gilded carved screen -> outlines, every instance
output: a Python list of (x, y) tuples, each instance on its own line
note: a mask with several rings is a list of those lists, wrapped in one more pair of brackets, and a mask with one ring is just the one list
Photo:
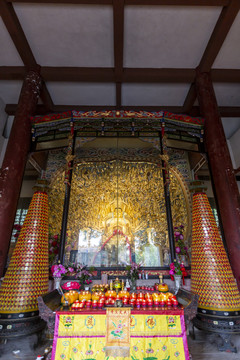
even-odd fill
[[(115, 155), (107, 159), (95, 161), (86, 160), (82, 162), (75, 163), (73, 172), (67, 230), (67, 239), (65, 253), (65, 261), (74, 255), (75, 261), (82, 264), (107, 267), (127, 265), (132, 261), (151, 267), (167, 265), (169, 261), (169, 246), (162, 172), (160, 161), (154, 162), (139, 159), (135, 160), (133, 155), (129, 161), (123, 157)], [(172, 210), (173, 226), (184, 224), (186, 237), (189, 226), (189, 206), (185, 189), (181, 177), (176, 169), (170, 167), (170, 189)], [(50, 209), (51, 213), (50, 226), (54, 232), (60, 232), (64, 190), (64, 185), (59, 187), (59, 183), (63, 183), (64, 171), (60, 171), (55, 178), (50, 195)]]

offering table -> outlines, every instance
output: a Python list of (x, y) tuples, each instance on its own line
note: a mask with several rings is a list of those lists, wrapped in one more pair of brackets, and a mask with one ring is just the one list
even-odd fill
[[(129, 328), (130, 332), (130, 356), (125, 359), (138, 360), (169, 360), (173, 359), (182, 360), (189, 360), (189, 356), (186, 333), (184, 318), (184, 310), (182, 306), (176, 308), (170, 307), (159, 308), (131, 309)], [(101, 309), (82, 309), (75, 311), (57, 311), (56, 316), (52, 355), (52, 360), (114, 360), (113, 356), (106, 356), (105, 350), (106, 344), (106, 335), (108, 328), (109, 317), (114, 330), (110, 333), (117, 337), (121, 334), (124, 339), (124, 326), (121, 325), (121, 321), (115, 324), (111, 319), (110, 315), (106, 316), (106, 310)], [(124, 312), (125, 306), (118, 308), (111, 308), (115, 311)], [(124, 357), (118, 357), (114, 359), (121, 359)]]

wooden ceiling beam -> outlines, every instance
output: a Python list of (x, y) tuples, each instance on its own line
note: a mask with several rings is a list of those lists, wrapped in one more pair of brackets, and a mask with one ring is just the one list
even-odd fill
[(173, 6), (226, 6), (229, 2), (229, 0), (200, 0), (202, 1), (194, 0), (166, 0), (125, 0), (125, 4), (128, 5), (152, 5)]
[(3, 0), (0, 3), (0, 13), (3, 21), (21, 58), (24, 64), (28, 67), (36, 67), (36, 61), (27, 40), (20, 23), (13, 7), (11, 3), (7, 3)]
[(25, 77), (27, 73), (27, 68), (23, 66), (0, 66), (0, 80), (23, 80)]
[(240, 69), (211, 69), (211, 77), (214, 84), (216, 82), (221, 83), (240, 83)]
[(53, 81), (57, 82), (59, 81), (64, 82), (62, 81), (73, 82), (115, 82), (115, 77), (114, 68), (104, 68), (70, 67), (41, 67), (41, 75), (45, 81)]
[(122, 79), (123, 67), (123, 63), (124, 29), (124, 0), (113, 0), (113, 17), (114, 39), (114, 64), (115, 68), (114, 70), (116, 82), (116, 107), (117, 109), (121, 108), (122, 93), (121, 95), (122, 88), (121, 83)]
[[(125, 5), (152, 5), (175, 6), (225, 6), (229, 4), (229, 0), (201, 0), (200, 2), (197, 0), (125, 0)], [(114, 0), (6, 0), (7, 2), (12, 3), (34, 3), (32, 4), (40, 3), (63, 4), (92, 4), (101, 5), (112, 4)]]
[[(3, 21), (7, 29), (18, 52), (26, 68), (34, 68), (39, 67), (35, 59), (26, 37), (16, 14), (12, 4), (8, 3), (4, 0), (0, 1), (0, 13)], [(46, 86), (43, 81), (43, 84), (40, 97), (45, 104), (47, 108), (50, 108), (53, 104), (51, 97)]]
[[(195, 76), (195, 69), (179, 68), (123, 68), (123, 74), (122, 72), (121, 82), (126, 83), (193, 83)], [(41, 67), (41, 76), (45, 81), (60, 82), (100, 82), (104, 83), (109, 82), (117, 82), (114, 70), (114, 68), (100, 68), (68, 67)], [(240, 83), (240, 69), (211, 69), (211, 75), (213, 82), (232, 83)], [(27, 72), (27, 68), (23, 66), (0, 66), (0, 80), (23, 80)]]
[(124, 68), (123, 73), (122, 82), (141, 83), (181, 83), (188, 83), (193, 81), (195, 77), (195, 69), (178, 68), (180, 69), (174, 68), (158, 68), (160, 69), (152, 68)]
[(112, 5), (113, 1), (113, 0), (70, 0), (6, 0), (7, 2), (12, 3), (22, 3), (41, 4), (43, 3), (48, 4), (68, 4), (87, 5)]
[[(234, 21), (234, 20), (238, 13), (240, 6), (240, 2), (235, 0), (230, 0), (229, 3), (225, 6), (223, 8), (213, 31), (203, 55), (199, 64), (200, 71), (205, 72), (209, 72), (214, 62), (229, 31)], [(193, 81), (190, 88), (184, 103), (184, 110), (190, 111), (191, 107), (194, 103), (196, 98), (196, 94), (195, 85)]]
[(225, 6), (222, 10), (208, 43), (201, 60), (199, 64), (199, 68), (201, 72), (209, 72), (221, 48), (236, 17), (240, 8), (240, 0), (231, 0), (228, 6)]

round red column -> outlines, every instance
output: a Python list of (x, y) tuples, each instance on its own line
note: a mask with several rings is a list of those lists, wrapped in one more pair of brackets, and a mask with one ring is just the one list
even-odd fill
[(238, 188), (223, 128), (213, 87), (210, 75), (209, 73), (201, 73), (197, 68), (196, 85), (197, 95), (202, 115), (205, 119), (205, 142), (206, 148), (209, 158), (213, 180), (215, 188), (220, 211), (222, 223), (228, 251), (230, 263), (239, 288), (240, 290), (240, 204), (240, 200)]
[(29, 71), (24, 80), (20, 95), (17, 109), (2, 166), (0, 174), (0, 227), (1, 231), (0, 240), (0, 276), (2, 276), (7, 257), (8, 250), (14, 221), (17, 204), (21, 187), (23, 175), (28, 153), (30, 148), (31, 136), (31, 126), (30, 117), (33, 113), (36, 107), (40, 91), (41, 82), (40, 71), (40, 66), (37, 66), (37, 68)]

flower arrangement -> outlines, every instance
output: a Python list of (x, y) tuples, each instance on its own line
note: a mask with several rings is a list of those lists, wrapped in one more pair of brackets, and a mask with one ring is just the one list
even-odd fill
[(93, 281), (90, 279), (93, 275), (94, 267), (90, 267), (88, 271), (86, 266), (79, 265), (76, 269), (76, 273), (75, 277), (79, 279), (81, 286), (88, 285)]
[(64, 273), (65, 275), (67, 271), (66, 267), (61, 264), (56, 264), (58, 265), (53, 265), (51, 268), (52, 276), (55, 278), (62, 278), (63, 275), (64, 277)]
[(137, 264), (133, 262), (132, 261), (131, 265), (128, 265), (126, 266), (127, 274), (128, 277), (132, 279), (130, 280), (135, 280), (135, 281), (139, 278), (140, 268), (141, 265), (139, 264)]
[(185, 255), (188, 256), (188, 249), (184, 242), (184, 237), (183, 233), (184, 227), (185, 226), (181, 225), (177, 227), (174, 227), (174, 231), (175, 230), (174, 234), (176, 245), (175, 249), (177, 254), (181, 255)]
[(174, 261), (174, 262), (170, 264), (170, 269), (169, 273), (172, 281), (173, 279), (174, 281), (174, 275), (178, 275), (182, 276), (183, 281), (183, 285), (185, 285), (184, 280), (184, 278), (187, 274), (183, 263), (180, 263), (175, 260)]

